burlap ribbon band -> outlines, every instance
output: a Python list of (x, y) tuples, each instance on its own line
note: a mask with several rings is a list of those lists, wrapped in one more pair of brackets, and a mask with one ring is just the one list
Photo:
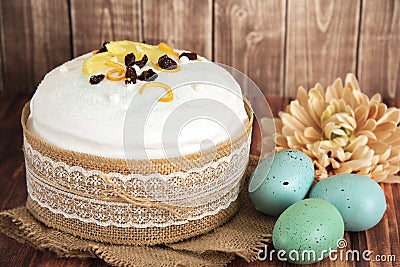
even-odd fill
[[(243, 101), (250, 120), (244, 133), (218, 146), (212, 151), (205, 151), (173, 159), (173, 165), (170, 160), (164, 159), (145, 161), (140, 160), (127, 162), (121, 159), (110, 159), (62, 149), (53, 146), (37, 136), (25, 127), (30, 111), (28, 102), (24, 108), (21, 120), (24, 133), (24, 147), (27, 175), (28, 198), (26, 206), (35, 218), (46, 225), (78, 237), (105, 243), (131, 245), (149, 245), (175, 242), (205, 233), (219, 226), (231, 218), (239, 209), (237, 198), (240, 188), (241, 180), (247, 164), (253, 115), (249, 102)], [(117, 174), (126, 178), (133, 173), (144, 176), (156, 173), (171, 180), (164, 184), (159, 181), (152, 183), (158, 186), (165, 185), (172, 198), (176, 189), (176, 203), (161, 201), (155, 196), (157, 189), (148, 189), (150, 185), (142, 185), (140, 180), (115, 178)], [(201, 193), (197, 192), (199, 205), (195, 206), (178, 205), (184, 197), (184, 192), (191, 192), (197, 188), (205, 188)], [(203, 167), (201, 175), (197, 173), (174, 177), (173, 174)], [(128, 224), (126, 215), (130, 212), (141, 215), (131, 219)], [(209, 155), (213, 155), (212, 164), (206, 168), (202, 165), (210, 162)], [(117, 218), (116, 222), (106, 218)], [(141, 222), (147, 218), (150, 222)], [(70, 214), (68, 209), (73, 209)], [(227, 183), (217, 182), (221, 180)], [(204, 211), (216, 211), (210, 213)]]

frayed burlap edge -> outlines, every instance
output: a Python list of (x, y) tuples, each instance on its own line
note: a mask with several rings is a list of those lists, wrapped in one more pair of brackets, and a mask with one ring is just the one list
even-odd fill
[(25, 207), (0, 212), (0, 231), (22, 243), (28, 243), (38, 249), (45, 249), (53, 252), (62, 257), (99, 258), (114, 266), (225, 266), (237, 256), (241, 257), (249, 262), (257, 259), (257, 252), (265, 246), (271, 243), (271, 235), (274, 222), (274, 218), (268, 217), (255, 210), (248, 197), (247, 190), (247, 181), (258, 162), (258, 158), (251, 156), (246, 173), (246, 182), (239, 197), (240, 207), (238, 214), (226, 223), (210, 232), (201, 236), (184, 241), (163, 246), (136, 246), (112, 245), (84, 240), (46, 226), (35, 220)]

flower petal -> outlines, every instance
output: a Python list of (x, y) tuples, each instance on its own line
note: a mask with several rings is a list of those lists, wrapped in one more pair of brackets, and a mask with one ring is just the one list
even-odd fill
[(358, 83), (357, 79), (353, 73), (348, 73), (345, 78), (345, 84), (346, 86), (349, 85), (354, 89), (360, 91), (359, 83)]
[(386, 178), (382, 180), (382, 182), (389, 183), (400, 183), (400, 177), (399, 175), (389, 174)]
[(330, 102), (333, 99), (340, 99), (342, 95), (343, 87), (342, 80), (339, 78), (337, 78), (334, 83), (330, 86), (328, 86), (325, 97), (326, 102)]
[(275, 141), (276, 145), (282, 147), (287, 148), (291, 148), (288, 145), (286, 137), (282, 135), (276, 135), (274, 139), (275, 139)]
[(353, 151), (352, 155), (352, 159), (363, 159), (368, 160), (372, 162), (372, 159), (374, 155), (374, 151), (372, 150), (367, 146), (359, 146)]
[(352, 88), (348, 87), (345, 87), (343, 91), (343, 94), (342, 99), (345, 99), (347, 104), (353, 109), (360, 105), (360, 104), (354, 93), (354, 89), (353, 91)]
[(382, 123), (385, 121), (392, 121), (397, 125), (400, 121), (400, 109), (392, 107), (393, 108), (389, 108), (385, 114), (377, 121), (378, 124)]
[(395, 131), (397, 127), (397, 123), (396, 123), (392, 121), (390, 121), (382, 123), (376, 127), (375, 132), (391, 132)]
[(304, 87), (300, 86), (297, 92), (297, 100), (299, 101), (300, 105), (304, 107), (307, 106), (308, 102), (308, 97), (307, 92)]
[(362, 135), (355, 138), (345, 149), (345, 151), (349, 151), (351, 152), (355, 150), (358, 146), (363, 146), (367, 144), (368, 143), (368, 139), (367, 137)]
[(357, 159), (355, 160), (351, 160), (341, 164), (340, 168), (336, 169), (341, 173), (351, 173), (361, 168), (370, 166), (371, 162), (369, 160), (361, 159)]
[(304, 130), (305, 126), (296, 118), (287, 113), (281, 113), (280, 115), (282, 122), (285, 126), (290, 128), (293, 129), (300, 130)]
[(382, 102), (382, 98), (380, 94), (378, 93), (376, 94), (375, 95), (371, 97), (370, 102), (371, 103), (377, 104)]
[(381, 104), (378, 104), (378, 111), (376, 116), (376, 120), (378, 120), (382, 118), (385, 114), (387, 110), (387, 106), (383, 103), (379, 103)]
[(358, 127), (362, 126), (365, 122), (368, 116), (368, 107), (364, 105), (360, 105), (362, 106), (358, 106), (355, 110), (355, 116), (357, 127)]
[(370, 118), (371, 119), (368, 119), (364, 125), (365, 126), (362, 126), (360, 130), (364, 130), (373, 131), (376, 129), (377, 124), (375, 120)]
[(371, 104), (370, 107), (368, 115), (368, 118), (376, 119), (376, 117), (378, 113), (378, 105), (380, 104)]
[(304, 130), (304, 136), (309, 139), (313, 139), (315, 141), (319, 140), (321, 137), (321, 133), (316, 130), (315, 128), (311, 127), (306, 127)]
[[(377, 136), (371, 131), (365, 130), (363, 130), (358, 132), (354, 135), (357, 136), (363, 135), (366, 136), (370, 139), (375, 140), (377, 140)], [(388, 134), (391, 135), (390, 131)]]
[(290, 106), (291, 106), (291, 112), (292, 116), (293, 116), (304, 125), (307, 126), (317, 127), (313, 120), (306, 111), (304, 107), (300, 106), (299, 102), (297, 101), (293, 101)]
[(331, 158), (329, 159), (331, 164), (334, 169), (336, 169), (340, 167), (340, 163), (335, 160), (334, 158)]
[[(344, 151), (342, 147), (339, 148), (334, 151), (333, 150), (332, 156), (336, 158), (341, 162), (344, 162), (346, 160), (346, 156)], [(339, 167), (334, 167), (337, 168)]]
[(289, 148), (298, 149), (302, 147), (302, 144), (299, 143), (294, 136), (288, 136), (287, 138), (286, 136), (288, 146)]

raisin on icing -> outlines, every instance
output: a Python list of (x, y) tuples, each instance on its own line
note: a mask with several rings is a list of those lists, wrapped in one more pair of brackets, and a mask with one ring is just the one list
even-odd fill
[(148, 58), (146, 54), (144, 55), (143, 55), (142, 59), (138, 61), (134, 62), (134, 64), (135, 64), (140, 68), (144, 67), (148, 61)]
[(189, 52), (183, 52), (183, 53), (179, 55), (179, 59), (184, 56), (185, 56), (190, 60), (197, 60), (197, 54), (192, 52), (188, 53)]
[(105, 41), (102, 46), (96, 53), (97, 54), (98, 53), (107, 52), (108, 51), (106, 45), (110, 42), (106, 41)]
[(165, 54), (166, 55), (161, 56), (158, 60), (158, 65), (163, 69), (176, 69), (177, 67), (177, 63), (172, 59)]
[(124, 60), (126, 66), (131, 66), (135, 64), (135, 57), (134, 53), (128, 53), (130, 54), (126, 54)]
[(105, 77), (105, 75), (103, 74), (99, 74), (101, 75), (92, 75), (89, 80), (90, 84), (94, 85), (100, 83)]
[(127, 66), (125, 76), (125, 84), (134, 84), (136, 83), (137, 75), (135, 69), (131, 66)]
[(154, 81), (158, 76), (158, 74), (157, 74), (151, 69), (147, 70), (146, 70), (141, 73), (138, 77), (139, 80), (146, 81)]

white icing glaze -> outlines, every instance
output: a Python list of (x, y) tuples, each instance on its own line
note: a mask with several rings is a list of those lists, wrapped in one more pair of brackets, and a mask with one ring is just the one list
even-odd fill
[(183, 55), (180, 59), (180, 63), (183, 64), (189, 63), (190, 61), (188, 57), (184, 56)]
[(59, 68), (60, 72), (65, 72), (69, 71), (69, 68), (65, 65), (61, 65)]
[[(217, 65), (202, 58), (202, 61), (191, 61), (181, 65), (181, 70), (173, 73), (160, 72), (152, 68), (159, 75), (155, 81), (167, 84), (173, 89), (174, 99), (169, 102), (157, 102), (158, 98), (167, 92), (161, 88), (148, 88), (139, 96), (139, 90), (146, 82), (137, 80), (137, 84), (125, 85), (123, 81), (112, 81), (105, 79), (97, 85), (89, 84), (89, 78), (82, 71), (82, 65), (85, 58), (92, 54), (89, 53), (63, 64), (47, 74), (38, 87), (31, 101), (31, 114), (28, 119), (27, 128), (51, 144), (60, 148), (112, 158), (150, 159), (176, 157), (196, 152), (209, 146), (211, 142), (202, 142), (210, 139), (215, 145), (223, 142), (244, 130), (244, 124), (248, 121), (242, 99), (240, 87), (229, 73)], [(143, 115), (147, 118), (144, 126), (139, 128), (137, 119)], [(149, 62), (141, 71), (152, 67)], [(136, 138), (142, 134), (143, 138)], [(133, 132), (132, 139), (129, 135)], [(178, 147), (173, 146), (177, 142)]]

